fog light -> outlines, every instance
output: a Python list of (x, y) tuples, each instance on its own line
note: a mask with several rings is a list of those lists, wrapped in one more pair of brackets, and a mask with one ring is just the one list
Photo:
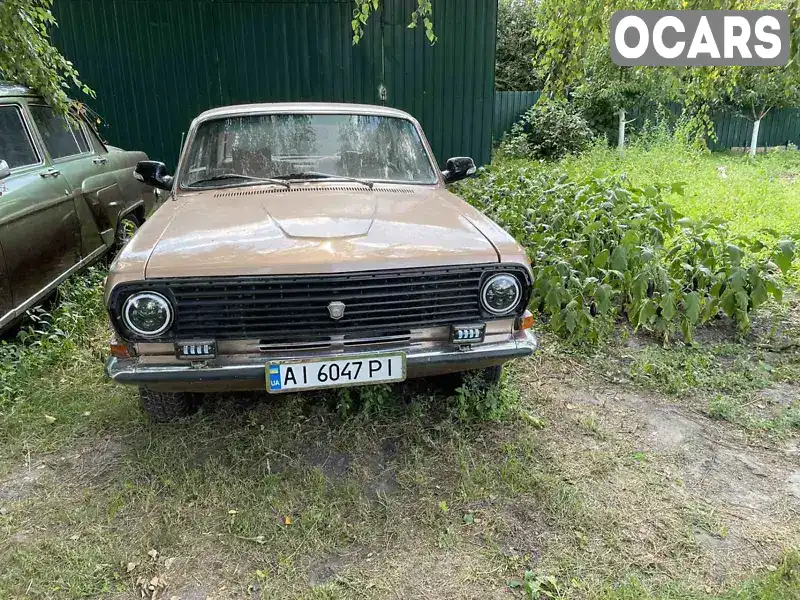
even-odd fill
[(486, 324), (482, 323), (478, 324), (462, 325), (453, 326), (451, 330), (451, 342), (455, 344), (470, 344), (484, 341)]
[(123, 359), (130, 358), (132, 354), (128, 345), (119, 343), (110, 343), (110, 352), (111, 356), (119, 359)]
[(529, 311), (527, 309), (520, 319), (519, 317), (517, 330), (524, 330), (531, 329), (534, 324), (534, 319), (533, 314)]
[(195, 360), (203, 360), (216, 357), (217, 353), (216, 342), (213, 340), (203, 340), (199, 341), (192, 341), (176, 342), (175, 347), (176, 357), (180, 359)]

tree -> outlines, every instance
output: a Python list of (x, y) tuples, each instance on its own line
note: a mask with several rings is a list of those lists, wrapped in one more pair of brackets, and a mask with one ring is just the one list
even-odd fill
[(0, 79), (8, 80), (33, 89), (58, 111), (66, 115), (70, 107), (69, 90), (73, 87), (90, 96), (94, 96), (93, 91), (81, 81), (75, 67), (52, 45), (48, 29), (58, 26), (51, 12), (53, 0), (0, 0)]
[[(353, 33), (353, 44), (357, 45), (364, 35), (363, 27), (367, 24), (371, 14), (379, 9), (381, 5), (381, 0), (353, 0), (356, 6), (353, 12), (353, 18), (351, 22)], [(432, 18), (433, 16), (432, 0), (417, 0), (418, 4), (417, 8), (411, 13), (411, 20), (408, 26), (410, 28), (415, 28), (421, 19), (425, 30), (426, 36), (431, 44), (436, 43), (437, 38), (434, 31)]]
[[(536, 58), (535, 67), (545, 82), (545, 89), (555, 94), (565, 94), (584, 83), (597, 56), (609, 57), (609, 20), (614, 11), (632, 8), (628, 0), (542, 0), (537, 18), (543, 50)], [(644, 67), (624, 69), (641, 84), (650, 85), (655, 84), (655, 88), (667, 93), (667, 97), (681, 102), (692, 133), (698, 138), (714, 134), (710, 108), (726, 100), (730, 103), (737, 93), (750, 86), (737, 87), (740, 77), (747, 79), (747, 71), (737, 67)], [(736, 10), (781, 7), (761, 0), (641, 0), (635, 4), (639, 10), (714, 9)], [(800, 11), (797, 0), (783, 0), (780, 4), (789, 9), (792, 40), (790, 66), (783, 81), (789, 85), (800, 85), (798, 79), (791, 79), (800, 62)], [(613, 77), (595, 84), (614, 83)], [(773, 80), (779, 85), (782, 76)], [(601, 77), (604, 70), (597, 70)]]
[[(665, 85), (665, 81), (655, 76), (653, 70), (641, 67), (621, 67), (614, 64), (605, 48), (594, 47), (590, 49), (584, 65), (583, 75), (574, 90), (573, 95), (585, 116), (590, 122), (596, 132), (605, 134), (611, 143), (615, 128), (617, 147), (621, 153), (624, 149), (626, 138), (627, 125), (635, 120), (627, 117), (636, 109), (645, 106), (662, 105), (670, 100), (672, 91)], [(616, 119), (616, 125), (611, 125), (612, 114)]]
[(784, 67), (743, 67), (730, 77), (735, 81), (733, 89), (723, 97), (723, 104), (738, 114), (753, 122), (753, 128), (750, 146), (750, 155), (755, 157), (761, 121), (773, 108), (795, 107), (800, 101), (800, 66), (794, 61)]
[(531, 91), (540, 90), (543, 84), (533, 67), (535, 57), (540, 50), (536, 32), (537, 28), (536, 21), (537, 3), (533, 0), (500, 0), (498, 7), (498, 20), (496, 53), (495, 86), (498, 91)]

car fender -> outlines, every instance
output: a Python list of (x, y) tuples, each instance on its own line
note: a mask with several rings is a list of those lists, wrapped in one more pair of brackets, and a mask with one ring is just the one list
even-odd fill
[(85, 178), (81, 185), (81, 194), (87, 203), (90, 209), (105, 244), (109, 247), (113, 242), (120, 211), (126, 208), (124, 197), (120, 188), (116, 173), (107, 171)]

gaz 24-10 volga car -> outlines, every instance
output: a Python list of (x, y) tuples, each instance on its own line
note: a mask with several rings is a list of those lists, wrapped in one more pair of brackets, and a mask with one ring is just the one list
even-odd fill
[(257, 389), (283, 393), (331, 387), (396, 382), (415, 377), (479, 370), (488, 381), (498, 381), (505, 361), (532, 354), (538, 345), (527, 308), (533, 278), (525, 250), (500, 227), (445, 187), (476, 172), (474, 160), (462, 157), (450, 159), (441, 173), (419, 123), (404, 111), (374, 106), (299, 103), (250, 105), (214, 109), (202, 114), (191, 124), (174, 176), (160, 162), (142, 161), (134, 172), (142, 182), (169, 192), (169, 197), (145, 223), (110, 267), (105, 296), (115, 334), (106, 371), (117, 382), (139, 386), (142, 405), (152, 420), (169, 421), (190, 413), (199, 393)]

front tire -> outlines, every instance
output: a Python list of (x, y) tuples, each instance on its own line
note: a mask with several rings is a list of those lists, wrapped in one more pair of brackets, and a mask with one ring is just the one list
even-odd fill
[(502, 377), (503, 365), (495, 365), (497, 366), (488, 367), (480, 371), (481, 378), (487, 385), (491, 386), (500, 384)]
[(159, 392), (143, 387), (139, 387), (141, 407), (151, 421), (157, 423), (166, 423), (176, 421), (191, 415), (197, 410), (197, 403), (194, 394), (179, 392)]
[(115, 235), (115, 254), (119, 253), (127, 244), (132, 238), (138, 230), (142, 223), (137, 215), (133, 213), (130, 213), (119, 219)]

